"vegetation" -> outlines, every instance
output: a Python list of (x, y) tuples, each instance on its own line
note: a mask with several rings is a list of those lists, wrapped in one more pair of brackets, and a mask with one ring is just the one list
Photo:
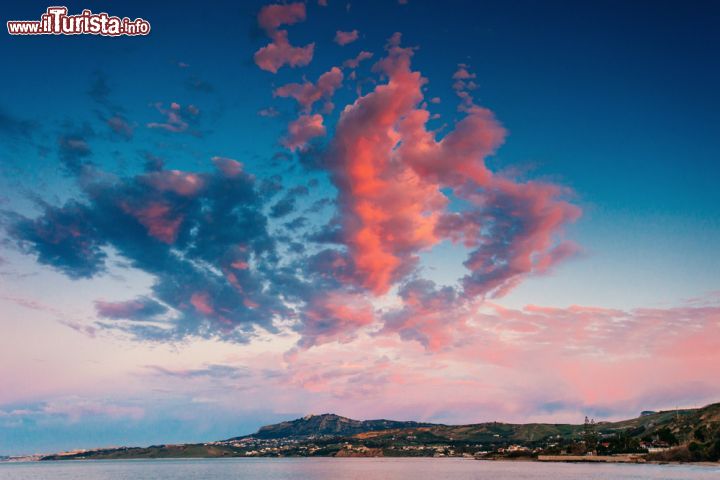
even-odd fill
[(333, 415), (316, 415), (261, 428), (256, 434), (203, 444), (163, 445), (140, 448), (101, 449), (47, 456), (43, 459), (92, 459), (254, 456), (483, 456), (519, 459), (547, 455), (582, 455), (647, 454), (647, 460), (666, 461), (720, 461), (720, 403), (705, 408), (648, 413), (633, 419), (617, 422), (597, 422), (586, 418), (583, 425), (555, 424), (510, 424), (495, 422), (456, 426), (382, 420), (359, 421)]

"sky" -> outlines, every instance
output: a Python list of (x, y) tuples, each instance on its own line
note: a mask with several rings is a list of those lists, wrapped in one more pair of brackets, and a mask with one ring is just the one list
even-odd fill
[[(149, 36), (0, 36), (0, 300), (0, 456), (107, 446), (208, 441), (249, 433), (268, 423), (327, 412), (359, 419), (383, 418), (454, 423), (606, 420), (634, 417), (642, 410), (700, 406), (720, 400), (720, 203), (719, 5), (715, 2), (401, 1), (309, 1), (305, 2), (117, 2), (67, 3), (71, 15), (84, 9), (149, 21)], [(49, 5), (30, 0), (2, 6), (2, 20), (37, 20)]]

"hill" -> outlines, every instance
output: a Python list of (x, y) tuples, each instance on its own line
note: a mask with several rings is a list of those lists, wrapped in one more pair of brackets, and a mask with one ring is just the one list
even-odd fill
[(433, 424), (410, 421), (376, 420), (368, 420), (360, 421), (332, 414), (323, 414), (321, 415), (310, 415), (294, 420), (261, 427), (256, 433), (240, 437), (235, 437), (227, 441), (238, 440), (244, 438), (269, 439), (292, 438), (315, 436), (351, 436), (359, 433), (393, 429), (411, 429), (421, 427), (433, 426)]
[(663, 461), (720, 461), (720, 403), (701, 408), (654, 412), (645, 412), (636, 418), (615, 422), (602, 422), (595, 424), (516, 424), (493, 422), (464, 425), (446, 425), (407, 421), (379, 420), (356, 420), (332, 414), (314, 415), (262, 427), (256, 433), (208, 443), (180, 445), (158, 445), (145, 448), (127, 447), (76, 452), (46, 456), (42, 460), (82, 459), (163, 458), (249, 456), (451, 456), (484, 454), (507, 456), (509, 452), (530, 457), (539, 454), (582, 454), (591, 449), (603, 454), (628, 453), (650, 454), (648, 458)]

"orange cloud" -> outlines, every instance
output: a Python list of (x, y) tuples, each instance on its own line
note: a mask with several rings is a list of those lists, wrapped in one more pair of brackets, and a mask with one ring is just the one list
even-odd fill
[(284, 146), (291, 150), (301, 150), (305, 148), (310, 140), (316, 137), (324, 136), (326, 132), (325, 126), (323, 124), (323, 117), (317, 113), (312, 115), (302, 115), (297, 119), (289, 124), (287, 136), (282, 141)]
[(276, 4), (263, 7), (258, 16), (258, 23), (272, 40), (268, 45), (259, 49), (254, 56), (255, 63), (262, 69), (270, 72), (275, 73), (284, 65), (289, 65), (293, 67), (304, 66), (310, 63), (313, 57), (315, 44), (311, 43), (303, 47), (296, 47), (291, 45), (288, 39), (288, 32), (278, 28), (282, 25), (290, 25), (306, 20), (306, 9), (304, 3), (297, 2), (285, 5)]

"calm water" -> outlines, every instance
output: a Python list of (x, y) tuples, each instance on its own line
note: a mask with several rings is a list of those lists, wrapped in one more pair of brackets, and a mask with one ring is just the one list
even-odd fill
[(528, 479), (559, 480), (571, 479), (598, 480), (670, 479), (675, 480), (720, 480), (720, 467), (710, 467), (675, 465), (625, 465), (551, 464), (508, 462), (486, 462), (467, 459), (447, 459), (315, 458), (245, 459), (234, 459), (86, 461), (44, 462), (13, 464), (0, 464), (0, 480), (194, 480), (198, 479), (289, 480), (376, 480), (424, 480), (428, 479), (485, 480)]

